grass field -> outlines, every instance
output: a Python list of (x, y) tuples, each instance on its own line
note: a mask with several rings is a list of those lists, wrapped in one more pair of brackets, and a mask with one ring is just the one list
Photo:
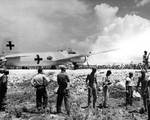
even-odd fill
[[(125, 101), (125, 91), (123, 87), (118, 86), (118, 83), (121, 81), (123, 85), (127, 75), (130, 71), (134, 73), (134, 82), (136, 86), (136, 84), (138, 76), (138, 71), (132, 70), (112, 70), (112, 73), (111, 80), (113, 84), (110, 88), (110, 92), (109, 107), (107, 108), (100, 108), (100, 104), (102, 104), (103, 99), (102, 94), (102, 90), (98, 91), (98, 96), (97, 105), (96, 109), (91, 108), (93, 107), (86, 108), (87, 104), (87, 89), (85, 83), (86, 76), (92, 71), (90, 70), (69, 70), (67, 71), (69, 75), (71, 83), (70, 92), (71, 113), (70, 117), (67, 116), (64, 107), (64, 105), (62, 106), (64, 114), (58, 114), (60, 115), (55, 114), (56, 110), (55, 105), (56, 107), (56, 100), (57, 94), (55, 93), (56, 89), (58, 86), (56, 80), (56, 75), (61, 71), (57, 70), (45, 70), (44, 72), (50, 79), (50, 83), (47, 89), (48, 91), (48, 106), (46, 110), (41, 112), (37, 112), (35, 106), (35, 89), (31, 86), (30, 82), (32, 78), (36, 73), (36, 70), (10, 70), (8, 86), (7, 101), (7, 108), (5, 112), (0, 112), (0, 120), (146, 120), (147, 118), (147, 113), (141, 114), (140, 115), (139, 111), (142, 106), (142, 101), (143, 100), (134, 98), (134, 101), (133, 106), (127, 106), (127, 107), (124, 105)], [(98, 70), (97, 73), (97, 78), (100, 89), (101, 87), (101, 83), (106, 72), (106, 70)]]

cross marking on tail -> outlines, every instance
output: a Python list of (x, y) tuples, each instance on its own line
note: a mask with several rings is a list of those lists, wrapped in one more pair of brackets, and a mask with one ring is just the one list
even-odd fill
[(12, 41), (8, 41), (7, 40), (8, 44), (6, 44), (6, 48), (7, 46), (11, 51), (13, 47), (16, 47), (14, 46), (16, 45), (12, 44)]

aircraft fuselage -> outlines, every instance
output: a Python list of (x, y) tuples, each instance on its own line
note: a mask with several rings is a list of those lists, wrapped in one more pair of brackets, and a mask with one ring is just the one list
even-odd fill
[[(6, 65), (7, 66), (48, 66), (59, 65), (71, 63), (84, 63), (86, 61), (86, 57), (85, 56), (81, 57), (75, 57), (79, 54), (66, 54), (59, 52), (45, 52), (41, 53), (33, 53), (17, 54), (13, 54), (5, 56), (7, 60)], [(67, 58), (69, 59), (66, 59)]]

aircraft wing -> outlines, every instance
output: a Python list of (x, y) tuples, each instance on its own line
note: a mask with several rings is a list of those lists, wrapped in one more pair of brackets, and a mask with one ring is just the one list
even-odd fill
[(119, 49), (117, 48), (113, 49), (112, 49), (101, 51), (92, 53), (92, 51), (89, 55), (89, 56), (96, 55), (96, 54), (107, 53), (111, 52), (116, 51)]
[(18, 58), (23, 57), (27, 57), (27, 55), (15, 54), (17, 55), (13, 54), (15, 55), (8, 55), (3, 57), (7, 59), (10, 58)]
[(17, 59), (18, 58), (19, 59), (21, 57), (26, 57), (28, 56), (19, 54), (17, 55), (18, 54), (14, 55), (16, 54), (12, 55), (2, 56), (0, 58), (0, 65), (5, 64), (6, 63), (8, 59)]
[(86, 57), (90, 55), (88, 54), (80, 54), (82, 55), (71, 56), (73, 57), (68, 57), (60, 59), (57, 59), (54, 61), (58, 62), (62, 62), (60, 61), (64, 62), (67, 62), (68, 60), (68, 62), (72, 59), (81, 58), (82, 57)]
[(59, 62), (63, 61), (63, 62), (67, 61), (66, 62), (71, 60), (72, 59), (80, 58), (83, 57), (87, 57), (98, 54), (112, 52), (118, 50), (118, 48), (114, 49), (113, 49), (101, 51), (93, 53), (89, 52), (91, 53), (85, 54), (81, 54), (69, 57), (62, 58), (58, 59), (60, 58), (55, 59), (56, 63), (58, 61)]

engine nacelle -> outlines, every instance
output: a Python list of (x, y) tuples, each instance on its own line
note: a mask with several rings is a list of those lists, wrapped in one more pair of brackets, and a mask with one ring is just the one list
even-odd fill
[(0, 60), (0, 66), (2, 66), (6, 64), (7, 60), (5, 57), (1, 57)]
[(70, 61), (73, 63), (85, 63), (86, 61), (86, 57), (80, 57), (78, 58), (72, 58)]
[(54, 58), (52, 56), (48, 56), (47, 59), (48, 60), (52, 60)]

